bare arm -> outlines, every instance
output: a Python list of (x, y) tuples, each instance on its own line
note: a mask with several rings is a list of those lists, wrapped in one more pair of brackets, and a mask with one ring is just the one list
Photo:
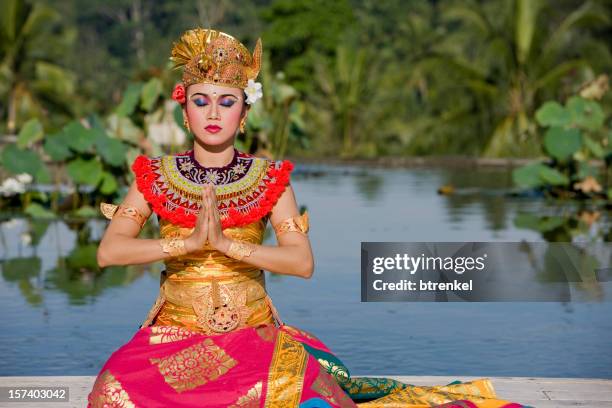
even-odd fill
[[(249, 256), (244, 257), (242, 261), (272, 272), (306, 278), (311, 278), (314, 267), (314, 261), (309, 237), (298, 232), (290, 231), (277, 236), (278, 245), (273, 246), (261, 245), (249, 243), (249, 246), (255, 249)], [(219, 222), (216, 199), (215, 195), (210, 190), (205, 193), (206, 206), (213, 209), (212, 213), (213, 217), (208, 217), (208, 239), (212, 246), (227, 254), (232, 240), (221, 233)], [(288, 184), (285, 190), (273, 208), (270, 220), (273, 226), (288, 218), (299, 215), (296, 199), (290, 184)]]
[[(100, 268), (113, 265), (123, 265), (144, 264), (154, 262), (171, 256), (161, 250), (160, 239), (143, 239), (137, 238), (141, 229), (137, 222), (131, 219), (124, 217), (115, 216), (111, 220), (102, 238), (97, 251), (97, 261)], [(142, 194), (137, 188), (134, 181), (128, 191), (123, 203), (136, 208), (147, 218), (152, 214), (152, 210)]]
[[(139, 225), (132, 220), (124, 217), (113, 217), (100, 243), (97, 253), (97, 260), (100, 267), (116, 265), (146, 264), (172, 257), (161, 250), (160, 239), (143, 239), (137, 238), (140, 231)], [(272, 272), (308, 278), (312, 276), (314, 265), (313, 255), (308, 236), (295, 232), (286, 232), (277, 237), (278, 246), (270, 246), (251, 244), (256, 250), (242, 261)], [(222, 233), (214, 190), (204, 190), (203, 196), (207, 197), (206, 210), (202, 212), (197, 222), (203, 224), (184, 242), (190, 253), (202, 248), (202, 242), (209, 241), (212, 247), (226, 254), (232, 241)], [(288, 218), (299, 215), (297, 204), (292, 188), (289, 184), (273, 208), (270, 220), (273, 226)], [(136, 208), (147, 218), (152, 214), (152, 210), (142, 194), (138, 190), (133, 182), (123, 202)]]

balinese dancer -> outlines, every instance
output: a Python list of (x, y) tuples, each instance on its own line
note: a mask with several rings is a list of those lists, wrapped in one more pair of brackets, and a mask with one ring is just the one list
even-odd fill
[[(352, 377), (347, 367), (314, 335), (282, 321), (266, 291), (264, 270), (307, 279), (313, 274), (314, 265), (310, 242), (308, 212), (300, 214), (289, 178), (294, 165), (290, 161), (259, 158), (234, 148), (236, 133), (242, 131), (251, 106), (262, 96), (261, 84), (256, 81), (261, 65), (262, 43), (258, 39), (253, 54), (231, 35), (209, 29), (192, 29), (183, 34), (170, 53), (176, 67), (183, 68), (182, 82), (175, 87), (172, 97), (182, 105), (185, 125), (193, 136), (193, 148), (183, 153), (156, 157), (138, 156), (131, 167), (136, 177), (121, 205), (102, 204), (102, 212), (111, 220), (98, 249), (99, 266), (141, 264), (163, 260), (166, 269), (161, 273), (159, 297), (133, 337), (112, 354), (100, 370), (88, 399), (89, 407), (153, 408), (158, 407), (427, 407), (436, 406), (477, 407), (521, 407), (498, 399), (488, 379), (430, 387), (412, 385), (386, 378)], [(159, 239), (137, 239), (144, 222), (155, 212), (159, 225)], [(261, 245), (268, 222), (276, 234), (277, 245)]]

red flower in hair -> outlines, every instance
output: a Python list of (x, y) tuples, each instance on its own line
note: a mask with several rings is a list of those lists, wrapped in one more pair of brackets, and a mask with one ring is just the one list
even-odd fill
[(183, 85), (183, 84), (178, 83), (180, 84), (176, 84), (172, 93), (172, 99), (176, 101), (181, 104), (184, 104), (186, 100), (185, 89)]

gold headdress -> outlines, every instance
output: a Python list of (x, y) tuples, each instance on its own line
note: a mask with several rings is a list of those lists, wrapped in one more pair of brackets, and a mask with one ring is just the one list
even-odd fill
[(260, 71), (262, 48), (261, 39), (257, 40), (253, 56), (245, 46), (233, 37), (225, 33), (210, 29), (196, 28), (188, 31), (183, 34), (178, 42), (173, 45), (170, 59), (174, 62), (174, 68), (184, 67), (182, 80), (185, 87), (197, 83), (208, 83), (236, 87), (244, 89), (250, 79), (255, 79)]

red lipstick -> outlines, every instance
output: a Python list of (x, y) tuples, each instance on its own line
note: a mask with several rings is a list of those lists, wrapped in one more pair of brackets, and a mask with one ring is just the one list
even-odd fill
[(211, 133), (215, 133), (219, 132), (222, 128), (216, 125), (209, 125), (205, 127), (206, 130)]

